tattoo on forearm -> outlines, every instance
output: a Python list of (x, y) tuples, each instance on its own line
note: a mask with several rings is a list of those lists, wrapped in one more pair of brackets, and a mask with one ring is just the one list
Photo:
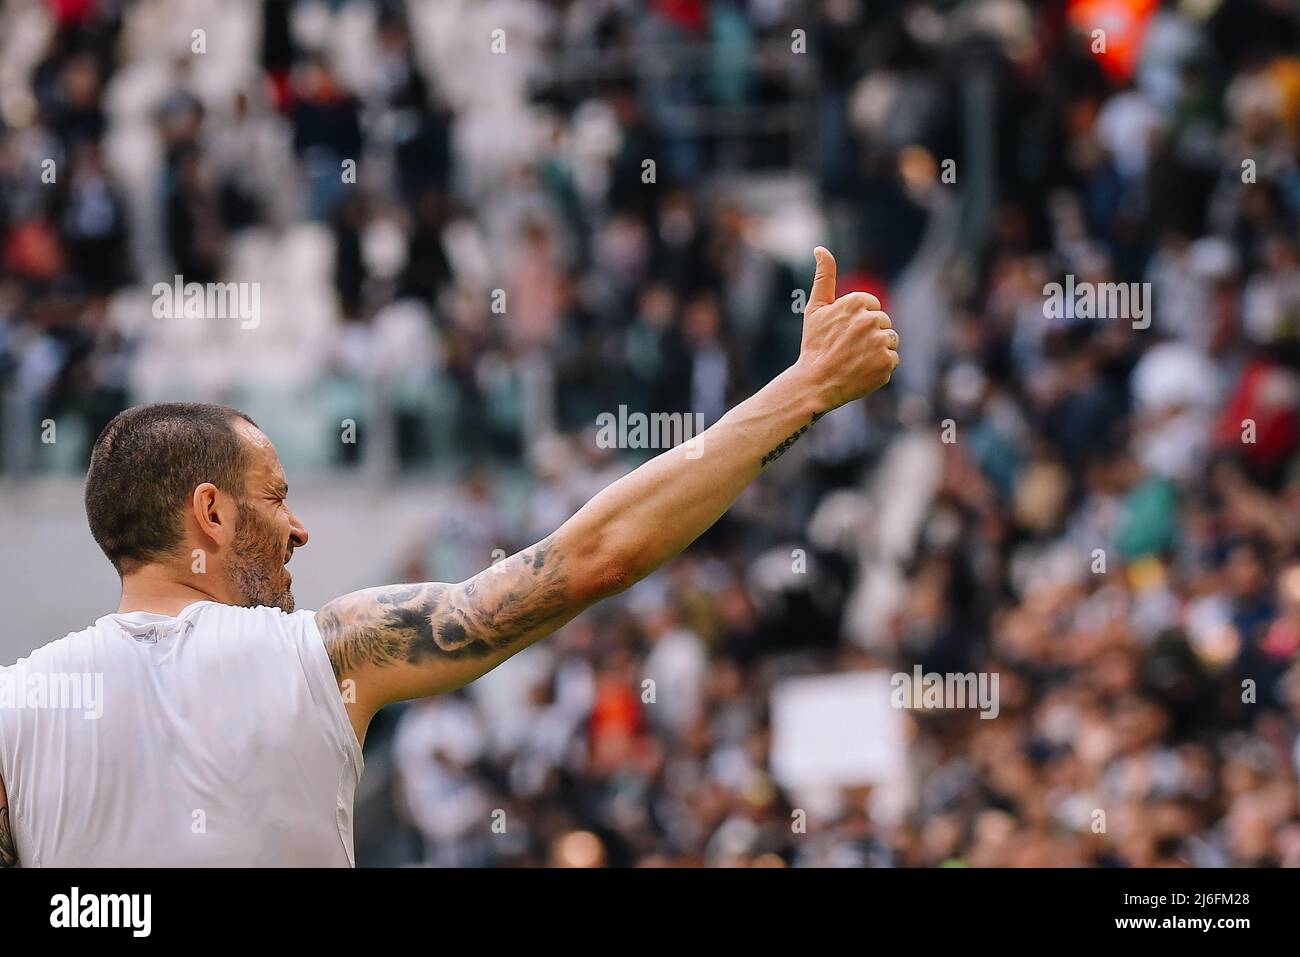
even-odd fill
[(10, 823), (9, 807), (0, 805), (0, 867), (9, 868), (16, 867), (18, 863), (18, 857)]
[(366, 664), (382, 667), (400, 662), (419, 664), (440, 656), (452, 659), (483, 658), (508, 647), (563, 614), (570, 604), (563, 558), (554, 549), (552, 537), (500, 563), (464, 585), (421, 583), (374, 589), (328, 603), (317, 614), (316, 619), (337, 678)]
[(765, 467), (772, 462), (778, 459), (814, 424), (826, 413), (818, 412), (813, 414), (810, 421), (788, 437), (780, 444), (764, 455), (761, 461), (761, 467)]

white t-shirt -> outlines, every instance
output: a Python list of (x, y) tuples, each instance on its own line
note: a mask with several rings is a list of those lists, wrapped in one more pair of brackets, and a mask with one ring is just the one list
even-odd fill
[(238, 607), (200, 600), (173, 617), (144, 612), (106, 615), (89, 628), (49, 643), (0, 672), (0, 777), (6, 788), (15, 842), (22, 866), (353, 866), (352, 803), (364, 762), (312, 612)]

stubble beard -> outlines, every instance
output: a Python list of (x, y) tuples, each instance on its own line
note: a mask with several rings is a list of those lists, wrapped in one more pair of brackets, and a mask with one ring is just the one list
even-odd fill
[(279, 608), (287, 613), (294, 611), (295, 601), (289, 585), (279, 583), (285, 549), (283, 544), (277, 540), (273, 529), (266, 524), (254, 510), (241, 504), (239, 508), (240, 521), (227, 570), (229, 580), (241, 597), (240, 604), (246, 607), (265, 606)]

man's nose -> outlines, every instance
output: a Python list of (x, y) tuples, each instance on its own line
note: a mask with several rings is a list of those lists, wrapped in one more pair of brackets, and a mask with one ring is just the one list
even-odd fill
[(294, 513), (290, 512), (291, 525), (290, 530), (290, 542), (293, 548), (298, 548), (305, 546), (309, 538), (309, 533), (305, 526)]

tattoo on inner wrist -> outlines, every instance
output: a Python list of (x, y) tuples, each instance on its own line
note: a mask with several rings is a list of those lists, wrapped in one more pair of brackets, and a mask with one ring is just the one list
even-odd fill
[(780, 444), (764, 455), (761, 461), (761, 467), (765, 467), (772, 462), (778, 459), (815, 423), (827, 413), (824, 412), (815, 412), (810, 421), (788, 437)]

